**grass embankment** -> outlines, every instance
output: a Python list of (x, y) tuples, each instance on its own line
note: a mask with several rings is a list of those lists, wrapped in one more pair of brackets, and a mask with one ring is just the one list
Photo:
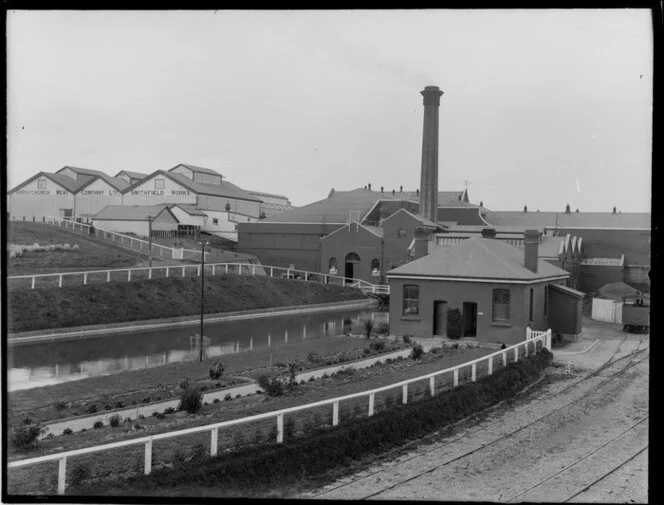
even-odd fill
[[(144, 399), (148, 397), (153, 401), (175, 398), (179, 393), (179, 382), (184, 381), (211, 389), (217, 389), (216, 382), (209, 379), (209, 367), (214, 358), (207, 362), (179, 362), (146, 369), (125, 371), (117, 374), (89, 378), (38, 388), (8, 392), (8, 424), (13, 425), (28, 417), (38, 424), (77, 415), (85, 415), (90, 405), (95, 404), (99, 412), (104, 412), (106, 405), (116, 406), (120, 400), (126, 407), (145, 404)], [(295, 362), (302, 363), (305, 369), (315, 367), (316, 363), (310, 363), (307, 358), (310, 353), (315, 353), (320, 359), (318, 366), (331, 365), (367, 356), (362, 351), (370, 346), (366, 339), (346, 336), (332, 338), (300, 341), (280, 344), (272, 348), (261, 348), (248, 352), (225, 355), (218, 358), (224, 364), (224, 375), (221, 382), (226, 386), (230, 376), (239, 376), (256, 379), (263, 374), (279, 371), (284, 372), (287, 363)], [(405, 346), (392, 344), (387, 346), (386, 351)], [(72, 404), (68, 407), (62, 407), (62, 403)]]
[(53, 226), (39, 223), (21, 222), (8, 222), (7, 238), (8, 243), (20, 245), (32, 245), (37, 242), (41, 245), (54, 244), (62, 244), (79, 245), (78, 249), (65, 251), (55, 251), (25, 252), (21, 258), (7, 258), (8, 275), (18, 275), (101, 269), (127, 268), (141, 265), (145, 260), (146, 256), (113, 245), (100, 239), (91, 239), (82, 234), (75, 233)]
[(114, 480), (108, 483), (98, 482), (68, 490), (72, 494), (95, 495), (166, 496), (286, 496), (320, 484), (328, 476), (337, 475), (342, 468), (347, 472), (360, 461), (408, 441), (420, 437), (511, 397), (538, 378), (542, 370), (550, 364), (552, 356), (547, 350), (496, 371), (493, 376), (464, 384), (458, 388), (406, 405), (395, 405), (372, 417), (341, 424), (334, 428), (327, 426), (301, 438), (291, 437), (282, 444), (256, 445), (231, 453), (222, 453), (214, 458), (206, 457), (204, 447), (192, 461), (176, 463), (173, 467), (155, 470), (150, 476), (134, 476)]
[[(174, 277), (166, 279), (139, 280), (132, 282), (116, 282), (57, 288), (32, 289), (26, 288), (9, 290), (8, 325), (9, 331), (15, 332), (174, 317), (200, 314), (200, 302), (201, 282), (199, 278), (182, 278)], [(229, 274), (205, 278), (205, 313), (214, 313), (364, 299), (365, 295), (358, 289), (287, 279)]]

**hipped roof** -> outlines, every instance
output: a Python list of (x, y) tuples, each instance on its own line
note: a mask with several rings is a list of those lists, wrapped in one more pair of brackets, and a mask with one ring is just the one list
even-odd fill
[(501, 281), (507, 280), (524, 282), (555, 277), (568, 277), (569, 273), (543, 260), (538, 260), (538, 272), (533, 272), (525, 267), (524, 260), (525, 251), (495, 239), (471, 238), (453, 246), (436, 249), (432, 254), (401, 266), (388, 272), (388, 277), (396, 276), (434, 277), (453, 278), (462, 281), (468, 279), (483, 279)]

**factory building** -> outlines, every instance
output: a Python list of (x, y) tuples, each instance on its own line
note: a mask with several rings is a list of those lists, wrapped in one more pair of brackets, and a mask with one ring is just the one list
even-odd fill
[(93, 225), (97, 228), (101, 228), (119, 233), (132, 234), (143, 237), (147, 237), (151, 228), (153, 237), (169, 238), (171, 237), (197, 234), (201, 229), (207, 216), (201, 211), (177, 204), (159, 204), (152, 206), (132, 206), (110, 205), (101, 210), (93, 219)]
[(40, 172), (12, 189), (8, 193), (8, 216), (10, 220), (29, 221), (41, 221), (47, 216), (53, 216), (71, 220), (75, 214), (75, 194), (80, 185), (75, 179), (64, 175), (44, 172)]
[(149, 174), (143, 173), (123, 170), (119, 172), (113, 177), (124, 180), (126, 182), (130, 185), (135, 183), (145, 178)]

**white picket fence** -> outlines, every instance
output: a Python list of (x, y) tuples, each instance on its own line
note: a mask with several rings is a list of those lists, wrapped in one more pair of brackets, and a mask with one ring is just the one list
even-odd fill
[(539, 331), (533, 330), (529, 327), (527, 327), (526, 330), (526, 340), (529, 340), (546, 336), (546, 337), (550, 342), (551, 338), (551, 329), (549, 329), (545, 331)]
[(608, 299), (593, 298), (592, 303), (591, 319), (611, 323), (622, 324), (622, 312), (623, 302), (616, 301)]
[(332, 405), (332, 427), (339, 424), (340, 402), (366, 397), (368, 399), (367, 416), (374, 416), (375, 398), (377, 393), (395, 389), (401, 389), (403, 405), (408, 402), (408, 388), (410, 384), (428, 379), (430, 396), (436, 395), (435, 382), (436, 377), (446, 374), (453, 374), (453, 387), (458, 387), (460, 370), (471, 367), (471, 382), (477, 381), (477, 366), (486, 362), (487, 375), (491, 375), (493, 371), (494, 359), (501, 358), (503, 367), (507, 366), (511, 354), (514, 362), (518, 361), (521, 348), (525, 357), (539, 349), (545, 348), (551, 351), (551, 333), (548, 331), (507, 348), (483, 357), (446, 369), (370, 390), (321, 401), (260, 414), (248, 417), (133, 439), (27, 459), (9, 462), (7, 466), (9, 470), (58, 460), (58, 472), (57, 491), (59, 495), (65, 494), (67, 459), (75, 456), (100, 452), (135, 445), (144, 445), (144, 462), (143, 469), (145, 476), (152, 472), (152, 450), (153, 442), (203, 432), (210, 432), (210, 456), (216, 456), (218, 452), (218, 434), (221, 429), (267, 419), (275, 419), (277, 429), (277, 443), (284, 443), (284, 415), (328, 405)]

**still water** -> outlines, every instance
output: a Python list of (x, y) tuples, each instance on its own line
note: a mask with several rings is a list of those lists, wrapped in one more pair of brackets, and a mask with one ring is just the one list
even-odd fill
[[(190, 336), (199, 331), (199, 327), (191, 327), (110, 335), (106, 337), (39, 343), (8, 347), (8, 391), (33, 388), (91, 377), (111, 374), (195, 359), (196, 355)], [(208, 356), (213, 357), (271, 347), (303, 340), (329, 338), (342, 333), (345, 329), (366, 319), (387, 320), (387, 313), (364, 309), (285, 316), (275, 316), (252, 320), (230, 321), (205, 325), (205, 335), (210, 338)]]

